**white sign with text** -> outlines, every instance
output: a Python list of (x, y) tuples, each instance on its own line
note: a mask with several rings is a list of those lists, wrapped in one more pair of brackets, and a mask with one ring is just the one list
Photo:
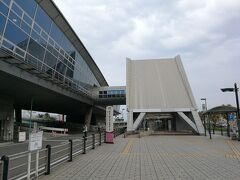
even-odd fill
[(29, 143), (28, 150), (30, 151), (34, 151), (42, 148), (43, 132), (44, 131), (40, 131), (36, 133), (30, 133), (29, 139)]
[(111, 106), (107, 106), (106, 109), (106, 132), (113, 132), (113, 107)]

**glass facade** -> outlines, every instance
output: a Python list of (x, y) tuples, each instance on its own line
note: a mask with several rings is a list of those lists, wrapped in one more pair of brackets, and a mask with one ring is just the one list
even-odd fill
[(126, 94), (126, 91), (124, 90), (107, 90), (105, 91), (99, 91), (99, 98), (125, 98)]
[(86, 87), (101, 86), (81, 55), (71, 43), (65, 35), (41, 7), (33, 0), (0, 0), (0, 48), (33, 66), (38, 70), (47, 74), (52, 78), (56, 79), (62, 83), (75, 88), (86, 89)]

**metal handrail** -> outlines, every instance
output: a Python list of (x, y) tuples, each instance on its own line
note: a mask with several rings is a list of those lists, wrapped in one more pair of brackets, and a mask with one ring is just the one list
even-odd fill
[[(53, 156), (50, 163), (50, 167), (55, 167), (65, 161), (71, 161), (71, 158), (77, 156), (75, 155), (81, 154), (85, 152), (84, 149), (83, 144), (84, 140), (86, 140), (85, 145), (86, 145), (85, 150), (93, 149), (93, 147), (97, 147), (99, 145), (104, 141), (103, 134), (105, 133), (101, 133), (101, 143), (100, 142), (100, 134), (96, 132), (95, 136), (95, 140), (92, 135), (85, 138), (87, 139), (82, 138), (76, 139), (71, 141), (71, 143), (69, 142), (51, 147), (51, 154), (49, 155)], [(14, 170), (21, 168), (27, 165), (27, 163), (15, 164), (13, 162), (28, 155), (29, 151), (25, 151), (23, 152), (14, 154), (9, 156), (9, 161), (11, 161), (11, 164), (16, 166), (9, 168), (9, 172), (14, 173)], [(43, 153), (48, 152), (47, 148), (42, 148), (44, 149), (39, 150), (39, 159), (38, 157), (39, 167), (38, 172), (39, 175), (44, 173), (47, 169), (46, 165), (47, 163), (45, 160), (44, 162), (41, 160), (46, 159), (47, 161), (48, 155), (40, 154), (41, 153)], [(18, 172), (20, 173), (16, 175), (12, 174), (13, 176), (14, 177), (9, 177), (9, 179), (24, 179), (28, 176), (26, 172)], [(33, 175), (36, 173), (35, 169), (31, 169), (31, 175)], [(30, 163), (36, 163), (36, 159), (32, 159)], [(116, 131), (116, 134), (120, 134), (122, 132), (120, 131)], [(2, 164), (3, 164), (1, 160), (0, 163), (0, 168)], [(62, 149), (57, 149), (57, 148), (61, 148)], [(0, 174), (1, 175), (2, 170)], [(41, 163), (39, 162), (42, 161)]]
[(63, 144), (57, 145), (52, 147), (52, 149), (54, 149), (70, 144), (68, 142)]
[(53, 155), (54, 155), (64, 151), (69, 150), (69, 147), (62, 149), (53, 153), (50, 154)]
[[(51, 69), (54, 73), (50, 76), (52, 80), (56, 80), (59, 81), (59, 79), (55, 78), (55, 74), (57, 74), (64, 77), (63, 79), (66, 80), (63, 82), (60, 81), (60, 83), (64, 83), (64, 85), (66, 81), (71, 83), (71, 84), (75, 86), (77, 88), (74, 88), (68, 84), (67, 83), (68, 88), (72, 89), (72, 90), (77, 92), (78, 93), (84, 94), (90, 97), (92, 97), (92, 93), (86, 89), (81, 86), (80, 83), (66, 76), (64, 76), (51, 67), (49, 66), (45, 63), (41, 61), (31, 55), (34, 59), (36, 59), (37, 63), (43, 64), (47, 69)], [(36, 69), (36, 70), (41, 72), (48, 76), (50, 75), (45, 72), (46, 71), (42, 71), (38, 68), (38, 64), (37, 67), (31, 63), (25, 58), (20, 54), (16, 52), (16, 48), (17, 49), (25, 54), (27, 53), (27, 52), (21, 49), (16, 45), (7, 39), (3, 37), (2, 36), (3, 41), (4, 41), (10, 44), (13, 48), (14, 49), (11, 49), (6, 46), (5, 47), (3, 43), (2, 42), (2, 46), (8, 50), (9, 51), (13, 52), (15, 55), (20, 56), (25, 60), (17, 59), (20, 61), (27, 64), (32, 66), (32, 68)]]

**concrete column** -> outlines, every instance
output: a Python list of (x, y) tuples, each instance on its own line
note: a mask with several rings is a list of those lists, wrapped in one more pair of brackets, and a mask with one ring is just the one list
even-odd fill
[(133, 129), (133, 112), (131, 109), (128, 113), (127, 124), (127, 131), (132, 131)]
[(15, 114), (16, 122), (18, 123), (22, 123), (22, 109), (16, 106), (15, 107)]
[(0, 140), (5, 141), (9, 141), (13, 140), (13, 136), (14, 118), (14, 102), (12, 98), (5, 96), (0, 96)]
[(92, 116), (93, 107), (90, 107), (86, 113), (85, 116), (85, 121), (84, 121), (88, 129), (89, 130), (91, 122)]

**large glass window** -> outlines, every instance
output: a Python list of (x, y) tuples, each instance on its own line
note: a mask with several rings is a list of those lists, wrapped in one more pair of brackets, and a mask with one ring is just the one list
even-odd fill
[(73, 71), (69, 68), (67, 68), (66, 76), (72, 78), (73, 78)]
[(13, 24), (12, 22), (8, 21), (5, 34), (5, 38), (17, 45), (23, 49), (26, 50), (26, 46), (28, 41), (28, 35), (22, 31), (22, 30)]
[(62, 38), (63, 35), (61, 31), (54, 22), (53, 24), (52, 22), (52, 26), (50, 35), (55, 41), (56, 42), (59, 44), (61, 44)]
[(61, 45), (64, 50), (69, 54), (70, 54), (75, 51), (74, 50), (74, 49), (72, 45), (65, 35), (63, 35), (63, 39), (60, 45)]
[(8, 5), (9, 5), (11, 0), (1, 0)]
[(45, 61), (44, 62), (49, 66), (52, 68), (54, 68), (56, 64), (57, 60), (57, 58), (50, 53), (51, 52), (46, 51)]
[(26, 24), (23, 20), (21, 23), (21, 28), (28, 34), (30, 34), (31, 29), (27, 24), (27, 22)]
[(48, 33), (49, 33), (52, 21), (51, 20), (48, 15), (44, 12), (40, 6), (38, 6), (36, 14), (35, 20), (38, 24), (39, 25)]
[(9, 19), (13, 22), (15, 23), (13, 24), (17, 24), (15, 25), (20, 26), (21, 20), (15, 13), (11, 11), (9, 17)]
[(60, 61), (58, 61), (56, 69), (58, 72), (64, 75), (65, 75), (66, 65), (64, 64)]
[(49, 43), (47, 46), (47, 48), (51, 53), (57, 57), (58, 57), (58, 52), (54, 49), (56, 48), (52, 47)]
[(0, 35), (2, 35), (5, 25), (6, 18), (2, 15), (0, 13)]
[(47, 42), (39, 35), (35, 32), (33, 30), (31, 36), (36, 42), (37, 42), (43, 46), (44, 47), (48, 46), (47, 45)]
[(21, 8), (25, 11), (32, 17), (34, 16), (35, 10), (37, 5), (36, 4), (35, 0), (15, 0), (16, 3), (20, 6), (21, 6)]
[(7, 16), (8, 12), (8, 7), (4, 4), (2, 4), (4, 3), (0, 1), (0, 13), (1, 13), (6, 16)]
[(18, 16), (22, 17), (23, 11), (14, 3), (13, 2), (12, 9)]
[(41, 60), (43, 60), (45, 49), (35, 41), (31, 38), (29, 44), (28, 48), (28, 52), (35, 57)]

